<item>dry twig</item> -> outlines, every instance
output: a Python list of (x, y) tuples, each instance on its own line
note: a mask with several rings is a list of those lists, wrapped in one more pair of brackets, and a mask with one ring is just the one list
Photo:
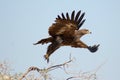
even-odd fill
[(81, 74), (81, 72), (76, 75), (78, 76), (74, 75), (76, 76), (72, 76), (66, 79), (67, 80), (75, 79), (86, 80), (96, 80), (97, 78), (96, 74), (101, 67), (106, 63), (104, 61), (102, 64), (98, 66), (99, 67), (94, 70), (95, 71), (86, 72), (82, 72)]
[(30, 67), (22, 76), (19, 80), (23, 80), (21, 79), (26, 78), (26, 76), (29, 72), (34, 71), (35, 71), (35, 70), (41, 74), (44, 79), (45, 80), (47, 80), (48, 79), (47, 74), (48, 72), (59, 68), (64, 68), (64, 72), (65, 70), (65, 65), (66, 65), (71, 62), (72, 62), (71, 56), (70, 55), (70, 60), (66, 62), (65, 62), (62, 64), (60, 64), (48, 67), (49, 68), (40, 69), (37, 67), (33, 67), (35, 66)]

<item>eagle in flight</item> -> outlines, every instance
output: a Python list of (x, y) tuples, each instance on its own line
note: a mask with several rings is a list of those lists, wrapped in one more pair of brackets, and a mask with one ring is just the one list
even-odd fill
[(49, 62), (49, 58), (52, 53), (56, 50), (62, 46), (69, 46), (77, 48), (85, 48), (89, 50), (91, 52), (96, 52), (98, 50), (99, 44), (97, 45), (89, 46), (80, 40), (80, 38), (86, 34), (90, 34), (91, 32), (87, 29), (80, 29), (84, 22), (85, 22), (85, 18), (84, 20), (83, 18), (85, 14), (86, 13), (82, 13), (81, 10), (79, 11), (75, 14), (75, 11), (72, 11), (71, 15), (68, 14), (68, 12), (65, 14), (62, 13), (60, 17), (60, 15), (58, 15), (55, 21), (55, 23), (54, 23), (49, 27), (49, 31), (48, 32), (50, 36), (50, 37), (43, 39), (39, 40), (36, 44), (35, 42), (34, 45), (41, 44), (50, 43), (48, 42), (52, 43), (48, 46), (47, 51), (45, 56), (44, 54), (44, 58), (48, 61), (46, 62)]

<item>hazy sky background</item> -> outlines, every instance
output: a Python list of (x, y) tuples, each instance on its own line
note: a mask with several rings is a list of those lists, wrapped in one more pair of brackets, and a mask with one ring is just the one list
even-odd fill
[[(98, 72), (97, 71), (98, 80), (120, 80), (120, 26), (120, 1), (118, 0), (58, 0), (6, 0), (0, 0), (0, 61), (6, 60), (13, 64), (10, 66), (16, 70), (13, 72), (24, 72), (28, 67), (32, 66), (36, 66), (42, 68), (46, 67), (52, 63), (53, 64), (58, 64), (68, 60), (70, 53), (72, 54), (72, 57), (76, 58), (76, 60), (73, 65), (74, 65), (72, 69), (73, 69), (74, 72), (83, 71), (90, 71), (95, 69), (100, 65), (105, 62), (106, 62)], [(50, 64), (47, 64), (43, 57), (43, 56), (46, 52), (46, 50), (48, 45), (49, 44), (45, 45), (34, 46), (33, 43), (43, 38), (45, 38), (49, 36), (48, 34), (48, 30), (49, 26), (53, 23), (57, 15), (62, 13), (62, 12), (66, 13), (67, 12), (71, 13), (74, 9), (77, 13), (77, 11), (81, 10), (86, 13), (85, 17), (86, 21), (82, 27), (82, 28), (86, 28), (90, 30), (92, 34), (84, 36), (81, 40), (89, 45), (100, 44), (99, 50), (95, 53), (94, 54), (90, 53), (87, 49), (74, 48), (68, 47), (63, 47), (58, 50), (52, 55), (50, 57)], [(61, 72), (61, 76), (58, 70), (57, 72), (60, 76), (58, 77), (62, 77), (63, 72)]]

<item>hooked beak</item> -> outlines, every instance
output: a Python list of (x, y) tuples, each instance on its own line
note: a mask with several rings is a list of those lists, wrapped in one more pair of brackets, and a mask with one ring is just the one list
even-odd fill
[(89, 34), (92, 34), (92, 32), (89, 32)]
[(92, 32), (88, 31), (87, 34), (92, 34)]

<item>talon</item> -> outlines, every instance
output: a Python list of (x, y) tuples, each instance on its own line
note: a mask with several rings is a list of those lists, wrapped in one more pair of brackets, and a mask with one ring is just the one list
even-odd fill
[(45, 61), (46, 59), (48, 64), (49, 62), (49, 57), (46, 53), (46, 55), (44, 55)]
[(96, 52), (97, 51), (99, 46), (101, 45), (99, 43), (98, 45), (90, 46), (88, 48), (89, 51), (92, 52)]

